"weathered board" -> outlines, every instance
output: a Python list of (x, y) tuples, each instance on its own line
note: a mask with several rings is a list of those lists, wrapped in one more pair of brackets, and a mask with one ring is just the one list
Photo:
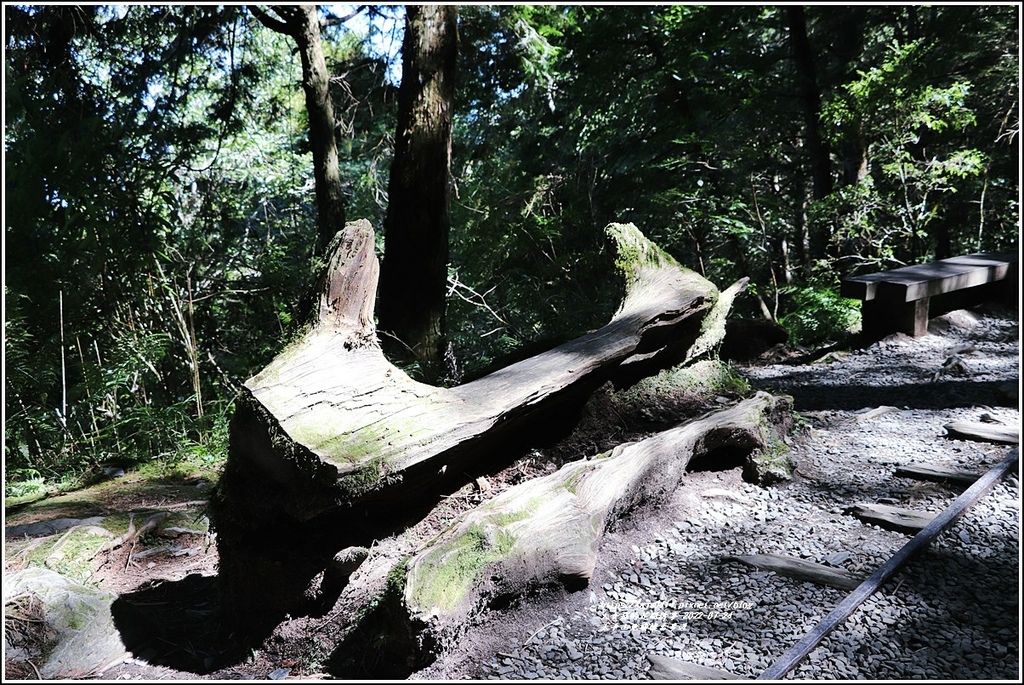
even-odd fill
[(899, 467), (894, 471), (894, 476), (941, 483), (947, 483), (965, 486), (970, 486), (979, 478), (981, 474), (961, 471), (955, 471), (924, 465), (909, 465), (903, 467)]
[(651, 679), (660, 680), (724, 680), (745, 679), (740, 676), (721, 670), (707, 667), (677, 659), (653, 654), (648, 654), (647, 658), (650, 664), (648, 674)]
[(1014, 427), (998, 424), (975, 422), (952, 422), (944, 425), (948, 437), (952, 438), (1010, 444), (1019, 444), (1019, 427)]
[(734, 561), (743, 563), (763, 570), (767, 570), (796, 579), (843, 589), (853, 589), (859, 585), (862, 579), (844, 570), (834, 568), (799, 558), (770, 554), (756, 554), (752, 555), (728, 556), (722, 561)]
[(934, 514), (881, 504), (865, 503), (858, 503), (849, 508), (848, 512), (865, 522), (874, 524), (887, 529), (907, 533), (916, 533), (926, 527), (934, 517)]

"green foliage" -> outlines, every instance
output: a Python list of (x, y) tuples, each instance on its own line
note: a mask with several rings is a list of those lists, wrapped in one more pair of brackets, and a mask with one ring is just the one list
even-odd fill
[(841, 297), (831, 289), (812, 287), (804, 287), (788, 292), (789, 297), (787, 305), (788, 312), (780, 318), (780, 322), (790, 334), (791, 341), (799, 345), (812, 346), (841, 339), (859, 319), (859, 301)]
[[(1019, 248), (1019, 21), (1016, 6), (978, 5), (805, 7), (830, 192), (813, 197), (809, 130), (786, 7), (739, 5), (467, 5), (460, 10), (460, 50), (452, 160), (453, 197), (448, 321), (452, 382), (505, 357), (563, 340), (608, 321), (618, 296), (603, 227), (632, 222), (675, 259), (724, 287), (744, 276), (752, 283), (735, 307), (780, 318), (802, 344), (831, 339), (850, 325), (849, 306), (830, 291), (842, 275), (972, 251), (1011, 251)], [(5, 482), (24, 495), (76, 478), (106, 460), (215, 465), (221, 453), (226, 413), (240, 382), (271, 360), (302, 324), (299, 307), (314, 269), (315, 205), (300, 65), (289, 40), (262, 27), (242, 6), (132, 6), (5, 5)], [(333, 75), (341, 173), (349, 188), (348, 215), (381, 222), (394, 133), (394, 87), (376, 47), (344, 26), (324, 26), (325, 51)], [(383, 6), (370, 12), (377, 23), (401, 14)]]
[[(5, 441), (6, 470), (33, 469), (50, 483), (81, 475), (104, 461), (147, 463), (156, 456), (176, 464), (191, 447), (219, 439), (224, 413), (240, 382), (267, 363), (298, 326), (297, 305), (310, 279), (315, 217), (299, 64), (287, 39), (261, 27), (239, 7), (113, 7), (7, 6), (6, 180), (5, 365), (7, 371)], [(349, 143), (341, 161), (347, 175), (366, 189), (353, 197), (360, 212), (380, 214), (380, 191), (371, 179), (385, 156), (388, 102), (380, 98), (384, 67), (365, 56), (361, 41), (347, 36), (332, 44), (328, 59), (358, 90), (336, 89)]]

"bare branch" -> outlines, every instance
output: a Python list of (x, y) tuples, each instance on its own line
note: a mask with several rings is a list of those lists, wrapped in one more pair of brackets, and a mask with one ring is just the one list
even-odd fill
[(335, 26), (347, 23), (349, 21), (370, 8), (368, 5), (358, 5), (354, 11), (343, 17), (338, 17), (330, 15), (323, 20), (323, 26)]
[(266, 13), (261, 7), (254, 5), (248, 5), (247, 8), (256, 18), (263, 25), (273, 31), (287, 35), (294, 36), (294, 27), (288, 23), (275, 18)]

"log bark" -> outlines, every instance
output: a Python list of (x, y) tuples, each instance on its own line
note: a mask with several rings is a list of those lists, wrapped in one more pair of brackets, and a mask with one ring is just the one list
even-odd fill
[(420, 362), (431, 378), (442, 376), (449, 249), (450, 215), (449, 211), (452, 116), (454, 111), (458, 12), (456, 5), (408, 5), (402, 52), (402, 80), (398, 95), (398, 115), (394, 157), (390, 170), (387, 213), (384, 220), (385, 247), (380, 288), (379, 322), (386, 350), (398, 356)]
[(614, 249), (616, 269), (623, 281), (623, 302), (609, 324), (577, 339), (462, 386), (448, 389), (417, 383), (385, 358), (377, 339), (372, 316), (378, 271), (372, 227), (364, 221), (351, 223), (333, 240), (328, 269), (321, 278), (320, 319), (258, 374), (245, 383), (232, 420), (228, 461), (211, 508), (217, 532), (225, 606), (238, 619), (261, 611), (271, 614), (294, 613), (336, 551), (348, 545), (365, 545), (410, 523), (416, 502), (438, 496), (494, 453), (508, 452), (510, 443), (523, 443), (552, 412), (582, 404), (590, 392), (606, 382), (628, 383), (714, 346), (726, 305), (744, 284), (733, 287), (723, 299), (713, 284), (684, 267), (647, 240), (634, 225), (612, 224), (605, 230)]
[(760, 393), (736, 405), (637, 442), (620, 446), (611, 451), (565, 465), (556, 473), (515, 486), (459, 518), (453, 526), (414, 556), (407, 565), (400, 603), (408, 625), (428, 635), (419, 644), (446, 644), (457, 637), (468, 620), (489, 605), (525, 595), (543, 587), (562, 585), (571, 590), (585, 587), (593, 573), (602, 536), (617, 520), (642, 506), (652, 506), (666, 500), (682, 481), (691, 460), (727, 447), (752, 453), (775, 450), (780, 441), (771, 427), (778, 424), (777, 415), (791, 411), (790, 400)]

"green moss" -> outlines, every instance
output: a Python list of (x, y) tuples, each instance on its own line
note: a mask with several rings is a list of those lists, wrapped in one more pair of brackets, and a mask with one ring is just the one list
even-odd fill
[(515, 522), (523, 520), (531, 516), (543, 502), (542, 497), (534, 497), (527, 502), (524, 508), (516, 511), (501, 513), (496, 513), (489, 515), (490, 522), (497, 526), (502, 527), (507, 526)]
[[(576, 471), (569, 476), (563, 486), (567, 491), (575, 495), (577, 491), (579, 483), (592, 471), (592, 467), (579, 466)], [(610, 451), (594, 457), (597, 459), (605, 458), (611, 454)], [(591, 462), (587, 462), (589, 465)]]
[(615, 267), (625, 278), (627, 287), (638, 279), (642, 267), (660, 268), (664, 266), (672, 266), (685, 270), (674, 258), (646, 238), (634, 224), (610, 224), (605, 230), (607, 235), (614, 243), (616, 252)]
[(48, 568), (76, 581), (85, 582), (91, 578), (95, 570), (93, 560), (102, 549), (118, 536), (127, 531), (128, 525), (127, 516), (111, 516), (104, 520), (102, 526), (78, 527), (71, 529), (65, 533), (53, 535), (29, 550), (26, 561), (28, 566), (36, 566)]
[(417, 575), (418, 583), (410, 592), (410, 604), (428, 611), (435, 608), (443, 612), (451, 611), (460, 605), (486, 566), (505, 557), (514, 545), (515, 538), (504, 530), (475, 524), (468, 527), (466, 531), (444, 544), (433, 550), (420, 560)]
[(336, 481), (338, 489), (346, 496), (355, 499), (377, 488), (386, 477), (385, 459), (381, 457), (377, 457), (340, 476)]
[(747, 480), (752, 480), (761, 485), (767, 485), (787, 481), (791, 478), (796, 465), (790, 456), (791, 448), (782, 441), (777, 439), (770, 439), (765, 449), (754, 451), (748, 459), (747, 470)]

